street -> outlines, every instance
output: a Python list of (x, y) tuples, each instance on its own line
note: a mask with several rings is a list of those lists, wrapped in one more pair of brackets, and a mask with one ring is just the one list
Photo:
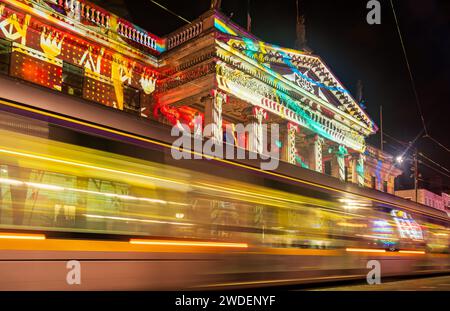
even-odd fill
[(399, 281), (395, 281), (383, 283), (378, 285), (357, 285), (321, 288), (313, 289), (311, 290), (316, 291), (450, 291), (450, 276), (442, 276), (438, 277), (420, 278)]

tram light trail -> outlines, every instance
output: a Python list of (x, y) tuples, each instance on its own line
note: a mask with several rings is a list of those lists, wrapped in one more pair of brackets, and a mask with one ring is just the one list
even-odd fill
[(0, 239), (7, 239), (26, 240), (45, 240), (46, 238), (46, 236), (42, 234), (35, 234), (15, 233), (0, 233)]
[(412, 254), (424, 254), (426, 253), (425, 251), (421, 251), (405, 250), (399, 250), (399, 253)]
[(359, 248), (346, 248), (346, 251), (349, 252), (362, 252), (379, 253), (384, 253), (387, 251), (383, 249), (377, 249)]
[(206, 247), (230, 248), (248, 248), (248, 244), (244, 243), (234, 243), (212, 242), (182, 241), (160, 240), (156, 240), (134, 239), (130, 239), (131, 244), (149, 245), (172, 246), (183, 246)]

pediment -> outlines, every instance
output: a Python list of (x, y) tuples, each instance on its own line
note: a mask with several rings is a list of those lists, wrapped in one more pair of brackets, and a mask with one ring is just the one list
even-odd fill
[(243, 37), (220, 34), (218, 39), (243, 55), (243, 57), (249, 57), (258, 62), (258, 66), (269, 73), (292, 83), (292, 85), (303, 93), (307, 94), (312, 98), (319, 103), (319, 109), (327, 110), (326, 107), (333, 107), (338, 109), (353, 119), (360, 121), (371, 133), (377, 132), (377, 127), (367, 114), (358, 104), (349, 92), (334, 75), (320, 57), (304, 52), (281, 47), (260, 41)]

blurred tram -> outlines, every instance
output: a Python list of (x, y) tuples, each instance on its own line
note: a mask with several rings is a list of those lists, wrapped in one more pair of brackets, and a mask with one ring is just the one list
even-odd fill
[[(98, 126), (80, 130), (78, 121), (65, 119), (66, 125), (54, 124), (47, 113), (44, 119), (3, 111), (0, 115), (0, 289), (100, 290), (123, 289), (207, 289), (306, 283), (340, 279), (365, 278), (368, 271), (367, 262), (372, 259), (380, 260), (382, 276), (404, 275), (450, 271), (450, 224), (447, 214), (384, 194), (383, 199), (374, 198), (372, 189), (358, 192), (333, 187), (314, 183), (294, 178), (215, 160), (191, 160), (175, 161), (164, 144), (146, 139), (143, 145), (136, 144), (129, 134), (114, 130), (114, 137), (108, 137), (99, 132)], [(74, 287), (66, 282), (69, 260), (81, 261), (81, 284)]]

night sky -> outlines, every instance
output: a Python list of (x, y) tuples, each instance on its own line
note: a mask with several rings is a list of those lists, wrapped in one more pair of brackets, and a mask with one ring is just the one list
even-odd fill
[[(368, 25), (366, 21), (366, 0), (300, 0), (300, 9), (306, 20), (308, 46), (323, 59), (341, 82), (356, 98), (356, 84), (358, 80), (363, 81), (367, 112), (379, 126), (379, 106), (383, 105), (383, 125), (386, 133), (403, 141), (410, 141), (421, 132), (422, 127), (393, 15), (389, 1), (380, 1), (382, 6), (381, 25)], [(450, 1), (424, 0), (393, 0), (396, 10), (429, 134), (446, 146), (450, 146)], [(283, 0), (271, 1), (251, 0), (252, 32), (262, 40), (288, 47), (294, 47), (296, 14), (295, 0)], [(111, 0), (113, 6), (109, 8), (156, 35), (162, 36), (184, 25), (183, 21), (163, 10), (148, 0), (134, 1)], [(188, 20), (193, 20), (209, 8), (210, 0), (156, 0)], [(417, 143), (419, 151), (443, 166), (450, 169), (450, 154), (426, 138), (420, 138)], [(233, 20), (242, 26), (246, 26), (247, 0), (222, 0), (222, 11), (229, 16), (233, 12)], [(442, 187), (448, 190), (450, 186), (450, 179), (421, 164), (420, 170), (425, 180), (419, 186), (438, 190)], [(387, 137), (385, 149), (393, 154), (398, 154), (403, 147)], [(401, 180), (402, 186), (407, 188), (412, 186), (407, 165), (403, 164), (406, 172)], [(379, 147), (380, 135), (369, 138), (369, 143)], [(444, 170), (431, 163), (426, 162), (442, 172)], [(103, 6), (110, 1), (101, 1)]]

